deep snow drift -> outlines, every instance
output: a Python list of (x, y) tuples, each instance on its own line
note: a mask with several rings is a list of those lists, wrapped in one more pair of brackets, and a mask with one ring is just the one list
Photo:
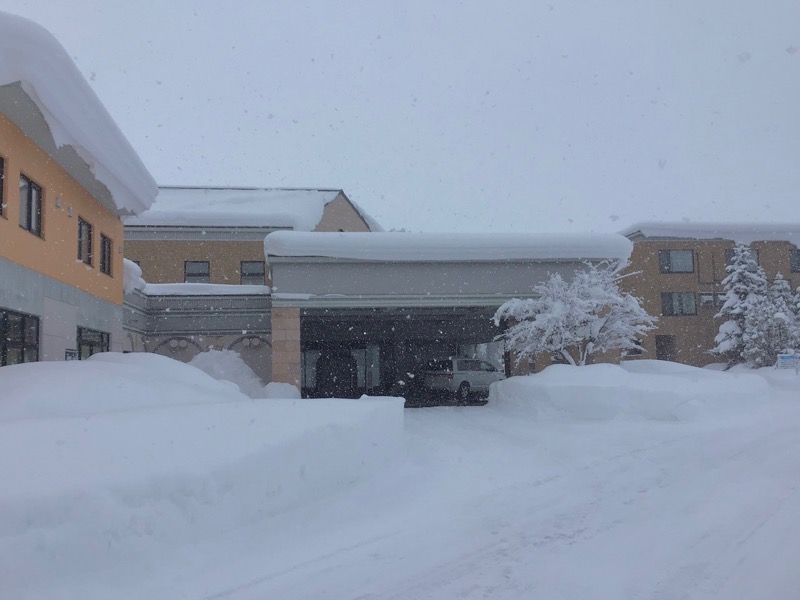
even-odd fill
[(487, 407), (406, 409), (398, 399), (324, 400), (253, 400), (191, 367), (154, 355), (106, 355), (81, 363), (42, 363), (0, 369), (0, 389), (14, 391), (0, 420), (0, 588), (10, 598), (478, 598), (617, 599), (674, 598), (739, 600), (792, 598), (800, 587), (795, 558), (800, 552), (800, 522), (795, 509), (800, 501), (800, 378), (790, 370), (718, 372), (653, 361), (548, 369), (540, 375), (509, 379), (494, 387)]

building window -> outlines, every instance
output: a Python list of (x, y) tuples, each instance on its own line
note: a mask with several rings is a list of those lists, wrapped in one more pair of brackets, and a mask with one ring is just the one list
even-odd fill
[(98, 331), (87, 328), (79, 327), (77, 331), (77, 340), (79, 359), (84, 360), (96, 353), (109, 351), (109, 347), (110, 337), (108, 333)]
[(696, 307), (695, 294), (691, 292), (668, 292), (661, 294), (662, 306), (662, 315), (667, 316), (675, 316), (696, 315)]
[(704, 307), (719, 306), (723, 305), (726, 299), (726, 293), (707, 293), (699, 293), (700, 305)]
[(185, 261), (185, 269), (184, 282), (189, 283), (210, 283), (210, 263), (207, 261)]
[(5, 184), (4, 157), (0, 156), (0, 216), (2, 216), (4, 212), (4, 200), (5, 196), (4, 192)]
[(676, 250), (668, 249), (659, 251), (659, 267), (661, 273), (690, 273), (694, 272), (693, 255), (693, 250)]
[(791, 267), (791, 272), (800, 272), (800, 249), (794, 249), (791, 253), (790, 259)]
[(20, 226), (34, 234), (41, 237), (42, 231), (42, 188), (34, 182), (25, 176), (21, 174), (19, 187), (20, 197)]
[(39, 318), (34, 316), (4, 310), (0, 310), (0, 366), (39, 361)]
[[(730, 248), (725, 250), (725, 255), (726, 265), (732, 264), (734, 256), (734, 249)], [(749, 248), (747, 250), (751, 258), (754, 260), (756, 264), (760, 264), (759, 261), (759, 251)]]
[(265, 263), (262, 261), (242, 261), (240, 265), (240, 283), (243, 285), (265, 285)]
[(101, 233), (100, 250), (101, 253), (100, 258), (100, 268), (101, 272), (110, 276), (112, 273), (112, 240), (108, 237), (102, 234)]
[(78, 260), (90, 266), (91, 266), (93, 261), (92, 250), (92, 225), (80, 217), (78, 220), (78, 251), (77, 256)]

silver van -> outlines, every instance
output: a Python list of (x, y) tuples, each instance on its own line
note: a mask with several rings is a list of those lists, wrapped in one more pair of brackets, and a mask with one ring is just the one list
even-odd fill
[(471, 396), (488, 396), (490, 384), (505, 378), (504, 374), (487, 361), (476, 359), (455, 357), (430, 361), (423, 374), (423, 386), (428, 391), (452, 396), (460, 404), (465, 404)]

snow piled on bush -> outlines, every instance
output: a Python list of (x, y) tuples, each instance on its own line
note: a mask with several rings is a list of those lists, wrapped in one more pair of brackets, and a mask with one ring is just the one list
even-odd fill
[(634, 419), (664, 421), (689, 420), (709, 414), (719, 415), (721, 409), (739, 410), (758, 403), (769, 396), (769, 387), (765, 379), (754, 373), (725, 373), (668, 362), (652, 360), (627, 361), (621, 365), (601, 364), (583, 366), (553, 365), (538, 374), (511, 378), (493, 384), (490, 391), (489, 405), (501, 411), (525, 412), (542, 421), (575, 421), (621, 419)]
[[(191, 359), (188, 364), (202, 371), (217, 380), (226, 381), (236, 384), (241, 392), (251, 398), (263, 398), (267, 397), (264, 385), (259, 378), (235, 350), (218, 350), (212, 349), (198, 354)], [(290, 398), (294, 396), (279, 396), (277, 397)]]

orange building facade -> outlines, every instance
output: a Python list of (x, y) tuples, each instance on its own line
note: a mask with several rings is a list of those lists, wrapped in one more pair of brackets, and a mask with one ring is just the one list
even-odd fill
[[(17, 66), (13, 71), (17, 80), (4, 79), (0, 68), (0, 366), (34, 361), (85, 358), (98, 351), (122, 350), (123, 256), (123, 214), (132, 214), (151, 204), (157, 190), (154, 181), (89, 87), (63, 49), (46, 31), (24, 19), (9, 17), (3, 21), (5, 43), (0, 45), (0, 61), (13, 61), (17, 55), (8, 48), (35, 46), (37, 60)], [(57, 79), (58, 88), (47, 85)]]

